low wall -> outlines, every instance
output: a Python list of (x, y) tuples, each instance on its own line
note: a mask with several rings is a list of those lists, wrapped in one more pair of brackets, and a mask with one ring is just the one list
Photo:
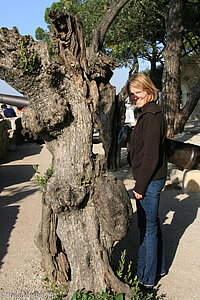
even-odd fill
[(7, 120), (0, 120), (0, 161), (2, 160), (9, 148), (9, 140), (8, 123), (5, 121)]
[(14, 148), (22, 143), (24, 138), (21, 133), (22, 130), (21, 119), (20, 117), (16, 117), (12, 118), (8, 118), (3, 120), (0, 120), (0, 161), (2, 160), (6, 153), (9, 149), (11, 145), (13, 146), (14, 144)]

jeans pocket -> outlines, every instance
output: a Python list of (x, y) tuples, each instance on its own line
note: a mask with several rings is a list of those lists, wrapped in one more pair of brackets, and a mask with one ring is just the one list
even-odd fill
[(160, 192), (162, 190), (165, 184), (166, 180), (165, 176), (164, 178), (153, 180), (152, 183), (157, 189), (160, 189)]
[(146, 196), (151, 197), (157, 197), (159, 198), (161, 192), (164, 186), (166, 179), (167, 178), (160, 178), (162, 179), (152, 180), (150, 183), (147, 188), (146, 192)]

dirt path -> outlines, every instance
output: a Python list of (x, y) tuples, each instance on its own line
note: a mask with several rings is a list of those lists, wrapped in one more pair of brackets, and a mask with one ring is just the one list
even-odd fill
[[(51, 162), (51, 156), (44, 145), (29, 144), (25, 144), (14, 151), (10, 151), (4, 161), (0, 166), (0, 234), (1, 238), (0, 249), (0, 299), (48, 299), (48, 295), (43, 289), (42, 279), (45, 275), (42, 271), (40, 265), (40, 253), (34, 243), (34, 236), (39, 224), (41, 215), (41, 193), (37, 185), (33, 180), (34, 171), (32, 166), (35, 164), (39, 165), (39, 170), (43, 173), (49, 166)], [(166, 251), (166, 260), (169, 271), (167, 275), (160, 280), (154, 291), (155, 299), (177, 300), (190, 299), (200, 299), (200, 211), (200, 193), (196, 193), (184, 194), (182, 190), (165, 190), (162, 194), (160, 209), (160, 215), (161, 219)], [(127, 249), (127, 259), (136, 260), (138, 247), (138, 234), (135, 203), (132, 198), (134, 213), (132, 225), (128, 237), (117, 245), (115, 250)], [(130, 170), (126, 165), (116, 175), (123, 180), (126, 187), (130, 194), (133, 183)], [(196, 135), (196, 139), (200, 142), (200, 136)], [(35, 292), (35, 296), (31, 293)]]
[[(41, 192), (36, 184), (33, 180), (34, 171), (33, 164), (39, 165), (39, 170), (43, 173), (49, 166), (51, 161), (51, 157), (45, 146), (34, 144), (25, 144), (14, 151), (10, 151), (3, 162), (0, 166), (0, 235), (1, 239), (0, 248), (0, 299), (6, 300), (9, 299), (45, 299), (43, 297), (45, 292), (41, 280), (44, 276), (40, 266), (40, 253), (34, 243), (34, 236), (39, 224), (41, 216)], [(38, 297), (32, 298), (28, 297), (34, 292)]]

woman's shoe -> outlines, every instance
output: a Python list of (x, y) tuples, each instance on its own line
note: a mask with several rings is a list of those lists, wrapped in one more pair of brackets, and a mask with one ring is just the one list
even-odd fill
[(168, 272), (164, 272), (156, 275), (158, 277), (162, 277), (166, 275), (167, 273)]
[(139, 285), (142, 287), (146, 288), (147, 289), (153, 289), (154, 285), (146, 284), (139, 281)]

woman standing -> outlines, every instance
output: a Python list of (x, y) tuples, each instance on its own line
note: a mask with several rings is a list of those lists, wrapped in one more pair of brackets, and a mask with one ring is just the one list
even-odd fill
[(133, 177), (135, 181), (135, 185), (133, 192), (136, 199), (138, 221), (138, 225), (140, 232), (140, 247), (138, 255), (137, 276), (140, 283), (147, 288), (152, 288), (155, 284), (156, 276), (161, 276), (165, 275), (165, 267), (164, 250), (162, 240), (162, 235), (158, 217), (158, 213), (160, 194), (165, 184), (167, 172), (167, 166), (165, 140), (166, 133), (164, 119), (160, 107), (156, 104), (157, 94), (157, 89), (150, 79), (146, 75), (141, 73), (137, 73), (132, 76), (128, 82), (127, 86), (130, 99), (138, 108), (140, 112), (136, 125), (131, 133), (130, 144), (130, 158)]

